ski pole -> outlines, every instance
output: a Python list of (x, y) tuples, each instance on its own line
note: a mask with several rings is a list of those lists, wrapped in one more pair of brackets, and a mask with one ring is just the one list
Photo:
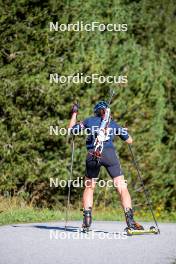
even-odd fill
[(67, 230), (68, 216), (68, 214), (70, 210), (70, 202), (71, 188), (71, 184), (73, 172), (73, 168), (74, 156), (74, 152), (75, 148), (74, 143), (74, 137), (72, 137), (71, 150), (71, 159), (70, 172), (68, 176), (68, 188), (67, 203), (66, 209), (65, 220), (65, 230)]
[(112, 89), (110, 89), (109, 94), (110, 92), (109, 98), (108, 105), (110, 105), (113, 97), (115, 94), (114, 90)]
[(153, 218), (155, 225), (159, 234), (160, 234), (160, 232), (157, 221), (154, 214), (151, 201), (150, 202), (150, 198), (147, 190), (145, 187), (144, 181), (143, 181), (139, 167), (137, 162), (134, 156), (131, 145), (129, 143), (128, 145), (129, 149), (132, 157), (135, 168), (136, 168), (138, 177), (142, 185), (146, 199), (147, 202)]

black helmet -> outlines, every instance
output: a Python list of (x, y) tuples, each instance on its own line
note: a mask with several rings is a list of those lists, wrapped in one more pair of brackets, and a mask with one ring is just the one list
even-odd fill
[(101, 101), (97, 103), (94, 107), (94, 113), (98, 113), (96, 112), (100, 109), (104, 109), (108, 108), (108, 106), (107, 102), (103, 101)]

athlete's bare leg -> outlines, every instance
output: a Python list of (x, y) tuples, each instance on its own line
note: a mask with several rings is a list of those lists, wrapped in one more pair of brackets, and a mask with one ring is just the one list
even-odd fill
[(116, 177), (113, 179), (114, 185), (115, 187), (120, 196), (122, 206), (124, 210), (127, 208), (132, 208), (131, 196), (130, 195), (127, 187), (127, 183), (124, 181), (124, 177), (123, 175), (121, 176)]
[(91, 207), (92, 209), (93, 205), (93, 195), (96, 184), (96, 180), (94, 179), (90, 179), (86, 177), (85, 178), (85, 188), (83, 194), (83, 208), (86, 209), (90, 208)]

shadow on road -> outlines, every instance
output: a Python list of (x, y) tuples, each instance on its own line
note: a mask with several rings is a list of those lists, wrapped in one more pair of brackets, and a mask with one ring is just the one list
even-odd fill
[(52, 226), (48, 226), (38, 225), (34, 225), (33, 227), (42, 229), (53, 230), (57, 230), (69, 232), (78, 232), (79, 228), (79, 227), (68, 226), (65, 228), (66, 227), (62, 227), (56, 226), (58, 227)]
[[(76, 226), (67, 226), (66, 228), (62, 226), (63, 227), (59, 226), (55, 226), (43, 225), (33, 225), (29, 226), (21, 225), (23, 226), (18, 225), (14, 225), (11, 227), (16, 227), (20, 228), (18, 227), (25, 228), (23, 227), (27, 228), (25, 227), (35, 228), (47, 230), (56, 230), (68, 232), (80, 232), (80, 227)], [(95, 232), (93, 233), (97, 233), (114, 234), (120, 234), (120, 232), (111, 232), (103, 230), (98, 230), (92, 229), (91, 231)]]
[[(80, 231), (80, 227), (67, 226), (66, 230), (65, 227), (57, 227), (59, 226), (55, 227), (51, 226), (36, 225), (32, 227), (43, 229), (47, 229), (51, 230), (51, 229), (64, 231), (69, 232), (76, 232)], [(95, 233), (100, 233), (113, 234), (111, 233), (116, 234), (120, 234), (120, 232), (110, 232), (102, 230), (97, 230), (93, 229), (89, 231), (93, 231)]]

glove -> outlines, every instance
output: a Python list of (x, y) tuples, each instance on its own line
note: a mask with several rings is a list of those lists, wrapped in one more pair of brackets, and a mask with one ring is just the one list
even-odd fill
[(76, 103), (74, 103), (71, 109), (71, 115), (73, 115), (73, 113), (77, 113), (78, 114), (79, 105)]

